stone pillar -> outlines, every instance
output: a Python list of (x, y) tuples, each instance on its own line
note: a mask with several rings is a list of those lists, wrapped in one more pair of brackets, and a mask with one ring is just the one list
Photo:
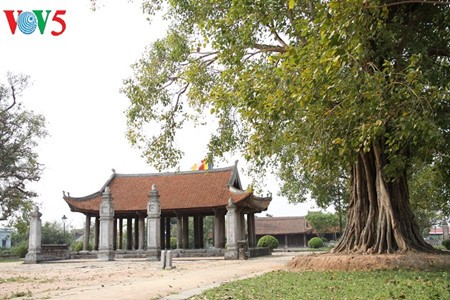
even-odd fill
[(203, 222), (204, 218), (203, 216), (199, 216), (198, 220), (199, 236), (199, 248), (202, 249), (204, 248), (204, 229)]
[(237, 212), (239, 216), (239, 227), (238, 225), (239, 231), (239, 236), (238, 241), (246, 240), (246, 226), (245, 217), (243, 212), (237, 211)]
[(117, 248), (117, 218), (114, 218), (113, 225), (114, 229), (113, 236), (113, 250), (116, 250)]
[(165, 219), (166, 218), (162, 217), (160, 219), (160, 225), (161, 245), (161, 249), (167, 249), (165, 243)]
[(254, 213), (251, 213), (247, 214), (247, 219), (248, 237), (249, 247), (256, 247), (257, 244), (256, 239), (255, 217)]
[(238, 238), (239, 240), (240, 231), (238, 227), (240, 221), (240, 217), (238, 211), (237, 213), (237, 208), (232, 199), (230, 198), (226, 207), (227, 209), (226, 219), (227, 223), (227, 231), (226, 233), (227, 237), (227, 241), (226, 248), (224, 256), (225, 259), (239, 259), (237, 245)]
[(160, 224), (161, 208), (160, 204), (159, 195), (156, 185), (154, 184), (149, 194), (149, 197), (147, 209), (147, 256), (149, 260), (159, 260), (160, 256), (160, 242), (161, 238), (160, 231)]
[(225, 215), (223, 211), (218, 210), (214, 210), (214, 247), (217, 248), (225, 248)]
[(38, 206), (34, 206), (32, 211), (30, 215), (31, 216), (30, 223), (29, 241), (28, 252), (25, 257), (24, 263), (30, 264), (37, 263), (42, 260), (41, 249), (41, 242), (42, 236), (41, 234), (42, 226), (40, 217), (43, 215), (39, 212)]
[(166, 233), (165, 237), (166, 241), (165, 240), (166, 248), (167, 249), (171, 249), (170, 243), (171, 237), (171, 219), (170, 217), (166, 217), (165, 219), (166, 223), (165, 228), (166, 226)]
[(447, 222), (444, 221), (442, 225), (443, 233), (443, 240), (445, 240), (449, 239), (449, 227), (447, 223)]
[(86, 214), (85, 226), (84, 230), (83, 243), (83, 251), (88, 251), (89, 239), (90, 234), (91, 216), (88, 214)]
[(145, 220), (143, 216), (140, 216), (139, 219), (139, 245), (138, 249), (140, 250), (144, 250), (144, 246), (145, 232)]
[(93, 250), (98, 251), (99, 249), (99, 238), (100, 222), (99, 217), (97, 217), (95, 218), (94, 229), (94, 246)]
[(127, 250), (132, 250), (132, 244), (133, 240), (132, 231), (132, 218), (128, 217), (127, 220)]
[(194, 231), (194, 249), (199, 249), (200, 247), (200, 235), (199, 220), (199, 216), (195, 215), (194, 215), (193, 219)]
[(136, 251), (139, 247), (139, 219), (137, 216), (134, 220), (134, 248)]
[(182, 248), (184, 249), (188, 249), (189, 247), (189, 217), (188, 215), (184, 215), (183, 217), (182, 238)]
[(102, 200), (99, 211), (100, 217), (100, 242), (98, 255), (98, 259), (104, 261), (109, 261), (114, 260), (115, 253), (113, 249), (113, 229), (114, 209), (112, 201), (112, 198), (109, 187), (106, 187), (104, 192), (102, 195)]
[(181, 215), (177, 215), (177, 249), (181, 249), (183, 244), (183, 240), (182, 235), (183, 237), (183, 232), (182, 227), (183, 229), (182, 221), (182, 217)]
[(123, 249), (123, 219), (121, 218), (119, 218), (119, 242), (118, 249)]

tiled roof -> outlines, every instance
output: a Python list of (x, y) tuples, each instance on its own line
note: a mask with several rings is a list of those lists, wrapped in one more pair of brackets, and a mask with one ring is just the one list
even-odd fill
[(311, 228), (306, 226), (307, 225), (305, 217), (273, 217), (255, 218), (255, 222), (256, 232), (257, 235), (262, 235), (271, 234), (273, 235), (282, 234), (311, 233)]
[[(236, 166), (232, 167), (202, 171), (196, 171), (172, 173), (140, 174), (113, 174), (111, 177), (99, 191), (88, 196), (77, 198), (66, 196), (64, 198), (73, 211), (88, 213), (97, 213), (101, 200), (101, 194), (104, 190), (106, 186), (109, 186), (113, 199), (114, 210), (117, 212), (134, 211), (146, 211), (149, 193), (153, 184), (156, 184), (160, 196), (161, 210), (172, 210), (223, 207), (227, 205), (229, 199), (232, 198), (237, 205), (241, 202), (250, 198), (254, 197), (252, 192), (242, 190)], [(229, 186), (236, 187), (231, 192)]]

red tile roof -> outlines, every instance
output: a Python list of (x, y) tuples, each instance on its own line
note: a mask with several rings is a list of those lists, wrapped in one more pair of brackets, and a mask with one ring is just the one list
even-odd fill
[[(117, 212), (130, 212), (137, 211), (146, 212), (149, 193), (153, 184), (156, 184), (160, 196), (161, 210), (171, 211), (183, 209), (197, 209), (225, 207), (228, 203), (228, 199), (232, 198), (236, 205), (243, 204), (247, 200), (264, 200), (268, 204), (261, 210), (266, 210), (270, 199), (258, 199), (253, 196), (252, 192), (242, 190), (236, 166), (234, 166), (226, 168), (201, 171), (197, 171), (170, 173), (142, 174), (113, 174), (111, 177), (99, 191), (88, 196), (77, 198), (65, 195), (64, 199), (69, 205), (72, 211), (87, 213), (98, 213), (99, 206), (101, 201), (101, 194), (104, 190), (106, 186), (109, 186), (113, 199), (114, 210)], [(230, 186), (235, 188), (229, 189)]]
[(311, 233), (312, 229), (309, 227), (307, 227), (307, 223), (305, 217), (273, 217), (255, 218), (255, 226), (257, 235), (263, 235), (270, 234), (272, 235), (283, 234)]

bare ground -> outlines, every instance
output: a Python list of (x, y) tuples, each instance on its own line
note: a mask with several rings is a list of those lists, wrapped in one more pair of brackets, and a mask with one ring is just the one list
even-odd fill
[(300, 256), (293, 259), (288, 265), (288, 269), (292, 271), (320, 271), (335, 270), (354, 271), (377, 270), (387, 270), (402, 269), (428, 271), (445, 271), (450, 272), (450, 252), (445, 254), (428, 254), (420, 253), (398, 254), (367, 255), (335, 254), (330, 253), (314, 254), (306, 256)]
[(189, 296), (204, 289), (213, 287), (222, 283), (238, 279), (244, 276), (252, 276), (275, 270), (283, 269), (295, 254), (289, 253), (277, 253), (270, 257), (249, 259), (245, 261), (239, 260), (232, 261), (215, 258), (203, 259), (174, 259), (175, 270), (161, 270), (159, 262), (151, 262), (141, 259), (120, 259), (110, 262), (103, 262), (91, 260), (74, 260), (43, 263), (32, 265), (16, 262), (0, 263), (0, 299), (18, 298), (31, 299), (157, 299), (179, 294), (167, 299), (185, 299)]
[(226, 282), (262, 274), (266, 272), (277, 270), (303, 271), (314, 270), (362, 270), (387, 269), (441, 270), (450, 272), (450, 255), (413, 254), (403, 255), (350, 255), (328, 254), (301, 254), (290, 252), (286, 253), (274, 253), (271, 257), (257, 258), (241, 261), (226, 261), (221, 258), (174, 259), (175, 270), (161, 270), (159, 262), (151, 262), (141, 259), (121, 259), (111, 262), (102, 262), (91, 260), (73, 260), (27, 265), (20, 262), (10, 262), (0, 263), (0, 299), (110, 299), (185, 299), (206, 289), (214, 287)]

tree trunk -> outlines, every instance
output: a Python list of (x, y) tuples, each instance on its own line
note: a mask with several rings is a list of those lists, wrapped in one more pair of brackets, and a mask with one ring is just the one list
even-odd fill
[(406, 171), (398, 178), (393, 181), (387, 181), (383, 173), (383, 169), (386, 163), (386, 158), (379, 144), (375, 144), (369, 152), (360, 151), (357, 161), (351, 167), (351, 189), (348, 220), (344, 233), (332, 252), (361, 253), (387, 253), (416, 251), (423, 252), (432, 252), (433, 248), (423, 240), (409, 203), (409, 197)]

